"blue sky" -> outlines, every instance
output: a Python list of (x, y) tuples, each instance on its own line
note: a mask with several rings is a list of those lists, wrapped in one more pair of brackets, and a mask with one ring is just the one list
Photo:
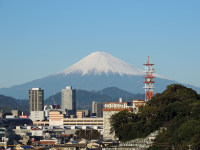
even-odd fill
[(200, 71), (199, 67), (200, 63), (200, 6), (200, 1), (176, 0), (160, 1), (162, 0), (145, 0), (141, 1), (131, 0), (62, 0), (57, 1), (55, 0), (22, 0), (18, 1), (14, 0), (0, 0), (0, 87), (9, 87), (13, 85), (20, 84), (47, 76), (65, 69), (91, 53), (97, 51), (102, 51), (107, 52), (114, 56), (142, 69), (145, 67), (142, 64), (146, 62), (148, 56), (150, 56), (151, 62), (155, 64), (156, 72), (171, 79), (200, 87)]

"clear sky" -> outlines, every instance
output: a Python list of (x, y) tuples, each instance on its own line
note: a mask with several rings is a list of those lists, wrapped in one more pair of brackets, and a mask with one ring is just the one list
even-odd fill
[(44, 77), (63, 70), (93, 52), (98, 51), (107, 52), (116, 57), (133, 65), (142, 69), (145, 67), (142, 64), (146, 62), (148, 56), (150, 56), (151, 62), (155, 64), (156, 72), (171, 79), (200, 87), (200, 4), (200, 0), (168, 0), (164, 1), (160, 0), (0, 0), (0, 87), (8, 87)]

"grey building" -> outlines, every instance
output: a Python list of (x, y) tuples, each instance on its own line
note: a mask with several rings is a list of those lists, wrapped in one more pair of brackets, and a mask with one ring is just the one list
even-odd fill
[(72, 115), (76, 115), (76, 91), (71, 88), (73, 87), (68, 86), (70, 87), (65, 87), (67, 88), (62, 90), (61, 99), (61, 108), (68, 116)]
[(32, 90), (29, 90), (29, 100), (30, 112), (33, 111), (43, 111), (44, 105), (44, 91), (40, 89), (42, 88), (32, 88)]
[(102, 109), (103, 107), (103, 103), (101, 103), (93, 101), (92, 104), (92, 116), (101, 117), (103, 117), (103, 113)]
[(42, 111), (31, 111), (30, 114), (30, 119), (33, 121), (43, 121), (45, 118), (44, 114), (45, 115), (44, 113), (46, 112)]

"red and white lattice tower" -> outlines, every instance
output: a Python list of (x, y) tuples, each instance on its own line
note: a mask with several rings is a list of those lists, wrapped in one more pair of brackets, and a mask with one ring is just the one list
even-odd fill
[(151, 67), (155, 64), (151, 64), (149, 61), (149, 57), (148, 55), (148, 60), (146, 64), (144, 64), (145, 66), (145, 78), (144, 76), (145, 82), (144, 80), (145, 88), (144, 86), (145, 92), (145, 102), (149, 101), (153, 95), (153, 88), (154, 90), (153, 84), (156, 82), (154, 81), (155, 77), (153, 75), (154, 71), (155, 71), (153, 67)]

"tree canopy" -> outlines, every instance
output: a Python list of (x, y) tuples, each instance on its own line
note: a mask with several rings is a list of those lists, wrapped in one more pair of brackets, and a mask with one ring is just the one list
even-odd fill
[(90, 130), (85, 130), (79, 129), (81, 130), (76, 130), (75, 134), (76, 134), (78, 138), (83, 138), (88, 140), (91, 139), (97, 139), (95, 140), (100, 139), (101, 139), (101, 135), (100, 132), (97, 132), (99, 131), (94, 129)]
[(195, 91), (191, 89), (178, 84), (172, 84), (174, 85), (169, 85), (163, 93), (156, 94), (145, 106), (140, 108), (138, 114), (135, 114), (126, 110), (125, 110), (113, 115), (110, 119), (111, 127), (111, 132), (114, 132), (116, 137), (123, 141), (128, 141), (137, 138), (145, 137), (156, 130), (160, 129), (160, 127), (166, 127), (167, 130), (158, 135), (155, 140), (155, 144), (149, 149), (164, 149), (159, 146), (163, 145), (167, 149), (171, 149), (172, 145), (177, 149), (187, 149), (187, 145), (190, 143), (194, 149), (200, 149), (200, 97)]

